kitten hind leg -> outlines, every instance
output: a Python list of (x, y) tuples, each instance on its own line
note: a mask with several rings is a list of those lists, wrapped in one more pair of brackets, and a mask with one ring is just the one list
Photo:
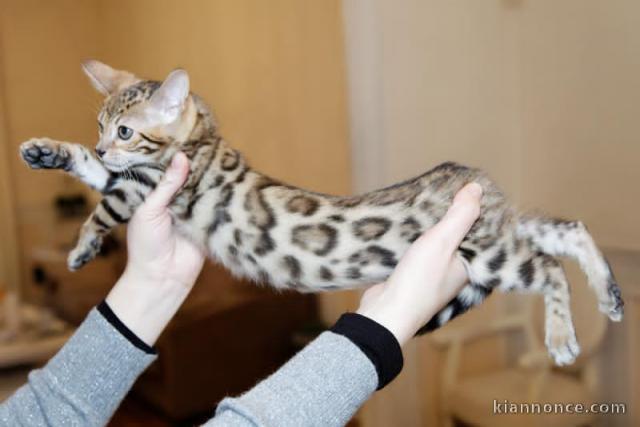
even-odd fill
[(618, 284), (606, 259), (597, 247), (585, 226), (581, 222), (539, 217), (528, 217), (520, 220), (517, 227), (518, 235), (530, 241), (535, 248), (547, 254), (554, 256), (566, 256), (576, 260), (587, 276), (590, 285), (597, 295), (600, 311), (609, 316), (612, 321), (621, 321), (623, 314), (623, 302)]
[(469, 276), (476, 282), (482, 282), (487, 294), (495, 288), (507, 292), (511, 291), (543, 294), (545, 303), (545, 345), (557, 365), (571, 364), (578, 355), (580, 351), (571, 317), (569, 291), (568, 283), (561, 265), (556, 259), (548, 255), (530, 251), (528, 246), (515, 240), (511, 243), (503, 242), (485, 254), (476, 256), (476, 251), (466, 245), (461, 248), (461, 255), (468, 263)]
[[(573, 363), (580, 352), (571, 315), (569, 285), (560, 262), (553, 257), (539, 252), (535, 253), (526, 250), (517, 252), (503, 262), (501, 268), (495, 271), (494, 283), (500, 290), (508, 292), (536, 293), (543, 295), (545, 306), (545, 344), (549, 353), (557, 365), (565, 365)], [(497, 262), (495, 257), (489, 263), (488, 267), (491, 268), (491, 263)], [(527, 248), (523, 244), (522, 248)]]
[(493, 288), (478, 284), (470, 283), (463, 287), (460, 293), (455, 297), (443, 308), (430, 319), (429, 322), (419, 329), (416, 334), (421, 335), (432, 331), (442, 326), (449, 321), (465, 312), (484, 301), (488, 296), (492, 292)]
[(545, 345), (557, 365), (566, 365), (574, 362), (580, 352), (571, 315), (569, 285), (562, 267), (559, 261), (548, 255), (541, 255), (541, 278), (538, 285), (531, 285), (534, 290), (537, 286), (544, 296), (545, 310)]

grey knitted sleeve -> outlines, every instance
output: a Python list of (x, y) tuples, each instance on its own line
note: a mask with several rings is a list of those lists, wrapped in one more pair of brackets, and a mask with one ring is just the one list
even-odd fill
[(102, 426), (106, 424), (139, 375), (154, 361), (157, 356), (144, 351), (134, 345), (102, 315), (94, 308), (80, 327), (55, 357), (51, 359), (45, 367), (30, 373), (28, 382), (11, 397), (0, 405), (0, 425), (49, 426)]
[[(351, 315), (345, 315), (346, 321), (337, 323), (332, 330), (322, 334), (275, 373), (239, 398), (225, 398), (218, 407), (216, 417), (208, 422), (207, 426), (343, 426), (376, 389), (391, 381), (400, 370), (402, 363), (401, 350), (388, 331), (371, 321), (358, 320)], [(137, 338), (104, 304), (91, 311), (87, 318), (56, 356), (42, 369), (33, 371), (29, 376), (29, 381), (0, 406), (0, 426), (24, 425), (29, 426), (101, 426), (106, 424), (137, 378), (156, 358), (155, 353)]]
[(325, 332), (284, 365), (281, 369), (240, 397), (224, 399), (218, 406), (215, 417), (205, 425), (209, 427), (220, 426), (340, 426), (345, 425), (358, 409), (378, 387), (378, 375), (374, 365), (358, 346), (345, 336), (330, 332)]

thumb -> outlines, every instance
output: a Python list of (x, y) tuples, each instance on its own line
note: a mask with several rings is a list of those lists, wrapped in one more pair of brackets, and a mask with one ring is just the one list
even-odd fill
[(166, 171), (164, 176), (155, 189), (147, 198), (144, 204), (146, 210), (151, 213), (161, 213), (171, 201), (175, 194), (185, 182), (189, 171), (189, 161), (184, 153), (178, 152), (173, 157), (169, 167)]
[(482, 194), (482, 187), (477, 183), (473, 182), (465, 186), (456, 193), (452, 204), (445, 215), (441, 220), (434, 228), (434, 233), (439, 234), (445, 238), (452, 248), (457, 247), (468, 232), (480, 214), (480, 201)]

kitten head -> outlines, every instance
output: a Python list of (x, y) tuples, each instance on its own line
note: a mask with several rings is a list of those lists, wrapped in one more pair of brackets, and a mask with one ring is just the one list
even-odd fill
[(167, 153), (171, 146), (184, 140), (193, 126), (193, 101), (189, 92), (189, 78), (185, 70), (175, 70), (162, 82), (141, 79), (128, 72), (117, 70), (97, 61), (90, 60), (83, 63), (82, 67), (94, 87), (106, 97), (102, 108), (98, 116), (99, 140), (95, 151), (109, 170), (120, 171), (137, 164), (162, 162), (168, 158)]

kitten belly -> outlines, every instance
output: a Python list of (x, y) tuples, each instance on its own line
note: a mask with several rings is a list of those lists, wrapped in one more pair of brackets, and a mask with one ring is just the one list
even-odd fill
[[(334, 209), (325, 200), (312, 217), (302, 218), (289, 215), (279, 215), (275, 225), (267, 229), (255, 226), (250, 216), (244, 211), (231, 210), (231, 221), (223, 225), (209, 238), (207, 247), (211, 256), (221, 262), (236, 275), (272, 285), (277, 288), (293, 289), (304, 292), (354, 288), (374, 284), (386, 280), (402, 255), (419, 235), (436, 221), (431, 215), (415, 209), (415, 214), (406, 208), (380, 207), (344, 210), (339, 218)], [(280, 208), (274, 207), (273, 211), (276, 215)]]

